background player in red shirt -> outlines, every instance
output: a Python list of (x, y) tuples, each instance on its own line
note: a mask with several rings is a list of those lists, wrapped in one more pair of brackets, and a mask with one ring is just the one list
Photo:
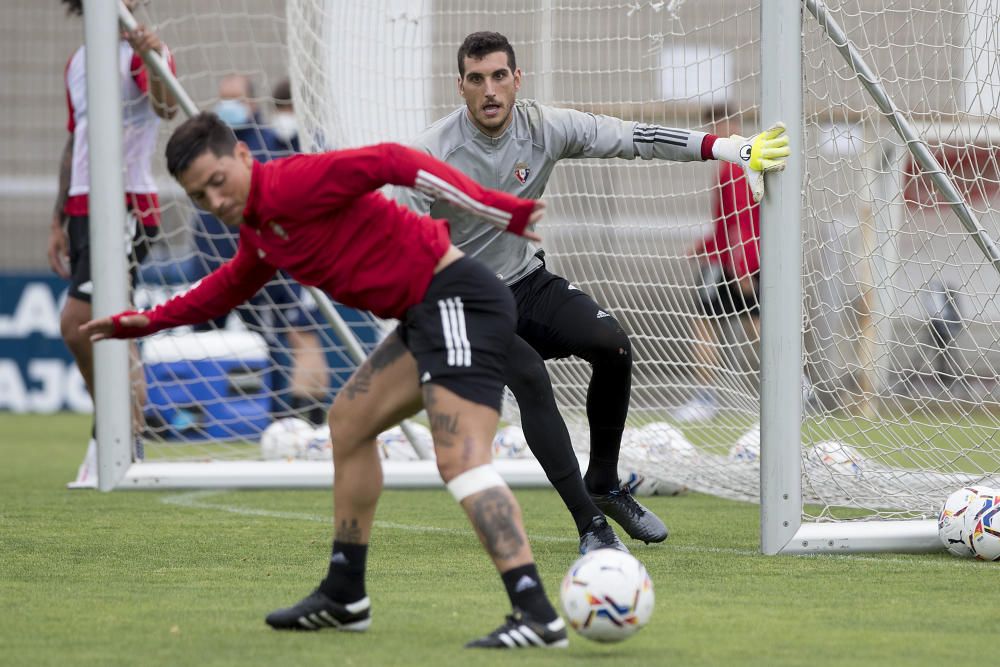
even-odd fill
[[(81, 45), (69, 60), (64, 75), (69, 116), (67, 127), (70, 133), (61, 160), (58, 192), (52, 219), (47, 252), (51, 269), (70, 283), (68, 293), (61, 315), (61, 331), (65, 342), (75, 360), (91, 396), (94, 392), (92, 341), (80, 333), (79, 326), (92, 318), (89, 228), (89, 179), (85, 59), (85, 48)], [(158, 234), (159, 212), (156, 184), (151, 172), (152, 153), (155, 148), (160, 119), (170, 119), (176, 112), (176, 103), (163, 82), (145, 67), (139, 53), (156, 50), (174, 67), (169, 51), (153, 30), (139, 24), (131, 33), (123, 33), (119, 51), (123, 120), (124, 177), (130, 228), (126, 231), (134, 241), (130, 260), (133, 283), (138, 264), (148, 252), (148, 239)], [(134, 354), (132, 381), (134, 386), (133, 429), (137, 434), (142, 428), (145, 384), (137, 358)], [(92, 487), (96, 485), (96, 447), (92, 437), (73, 486)], [(82, 0), (63, 0), (71, 14), (83, 15)], [(138, 0), (125, 0), (130, 11), (138, 4)], [(137, 458), (142, 455), (137, 438)]]
[[(698, 290), (700, 314), (694, 321), (696, 377), (700, 384), (691, 399), (672, 414), (680, 423), (711, 420), (718, 412), (718, 399), (715, 393), (715, 369), (719, 368), (718, 345), (718, 327), (733, 316), (739, 317), (748, 340), (755, 342), (759, 339), (759, 270), (760, 206), (754, 202), (744, 170), (737, 165), (720, 160), (716, 184), (712, 191), (713, 232), (694, 249), (701, 265), (701, 283)], [(740, 133), (739, 117), (729, 115), (725, 107), (715, 107), (706, 112), (705, 121), (714, 124), (714, 133), (720, 137)]]
[(365, 560), (383, 475), (374, 440), (377, 434), (424, 407), (428, 412), (440, 474), (467, 514), (503, 580), (514, 611), (493, 633), (468, 644), (475, 647), (566, 646), (566, 629), (543, 591), (515, 498), (491, 464), (491, 443), (500, 415), (507, 352), (513, 340), (516, 317), (512, 294), (491, 272), (450, 244), (447, 223), (414, 213), (376, 191), (385, 184), (414, 187), (485, 217), (500, 229), (537, 239), (526, 227), (541, 218), (542, 203), (487, 189), (428, 155), (394, 144), (291, 157), (260, 164), (217, 116), (209, 113), (190, 119), (176, 129), (167, 145), (167, 167), (196, 204), (240, 231), (239, 248), (232, 259), (184, 293), (144, 313), (127, 312), (87, 323), (80, 330), (94, 340), (110, 337), (135, 337), (220, 316), (257, 292), (281, 268), (301, 283), (320, 287), (343, 304), (401, 322), (358, 369), (337, 396), (329, 414), (334, 463), (334, 543), (327, 576), (313, 593), (292, 607), (271, 613), (266, 622), (278, 629), (317, 629), (366, 630), (370, 623), (370, 603), (364, 587)]

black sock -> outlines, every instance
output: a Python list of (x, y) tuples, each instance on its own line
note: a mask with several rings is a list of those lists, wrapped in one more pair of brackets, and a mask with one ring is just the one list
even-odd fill
[(589, 527), (595, 516), (602, 516), (601, 512), (594, 503), (583, 481), (577, 468), (560, 479), (549, 478), (550, 483), (557, 491), (572, 516), (578, 532), (582, 536)]
[(557, 616), (556, 612), (547, 598), (534, 562), (505, 571), (501, 576), (512, 606), (523, 611), (534, 619), (544, 623), (552, 622)]
[(327, 578), (322, 581), (319, 588), (326, 596), (335, 601), (343, 603), (349, 603), (357, 601), (366, 596), (364, 581), (368, 544), (344, 543), (334, 540)]
[(566, 425), (559, 413), (547, 371), (541, 358), (523, 339), (516, 337), (508, 354), (507, 383), (517, 399), (521, 412), (521, 425), (528, 445), (552, 485), (558, 493), (572, 516), (580, 534), (600, 511), (593, 502), (582, 480), (579, 463)]
[(587, 472), (584, 476), (586, 487), (589, 492), (596, 494), (606, 494), (619, 488), (618, 465), (622, 433), (622, 428), (600, 428), (591, 430), (591, 450)]

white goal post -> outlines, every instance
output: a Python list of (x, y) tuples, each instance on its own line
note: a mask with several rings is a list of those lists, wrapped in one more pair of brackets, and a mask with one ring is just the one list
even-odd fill
[[(710, 259), (699, 242), (710, 233), (719, 190), (717, 164), (568, 159), (556, 169), (545, 193), (550, 205), (543, 232), (548, 263), (617, 316), (632, 337), (634, 354), (632, 405), (622, 450), (622, 472), (646, 479), (661, 492), (695, 491), (761, 504), (762, 551), (769, 554), (832, 551), (927, 551), (939, 549), (933, 517), (946, 495), (961, 485), (1000, 481), (1000, 310), (995, 237), (1000, 226), (1000, 70), (995, 36), (1000, 10), (990, 0), (912, 0), (904, 8), (886, 0), (736, 2), (728, 0), (654, 2), (569, 0), (497, 5), (486, 0), (238, 0), (236, 11), (211, 2), (186, 11), (156, 3), (142, 9), (178, 58), (178, 80), (201, 109), (216, 103), (215, 81), (231, 72), (250, 72), (266, 86), (288, 73), (303, 150), (406, 140), (459, 105), (455, 52), (466, 33), (492, 28), (510, 37), (525, 75), (520, 97), (638, 121), (710, 131), (740, 123), (746, 135), (783, 120), (796, 147), (783, 174), (769, 177), (761, 217), (760, 338), (752, 306), (729, 317), (701, 314), (700, 269)], [(150, 429), (145, 462), (102, 469), (101, 488), (330, 486), (329, 462), (258, 460), (255, 438), (227, 422), (217, 440), (183, 441), (170, 424)], [(548, 364), (557, 398), (581, 457), (586, 455), (588, 365), (571, 359)], [(432, 461), (386, 461), (387, 483), (419, 483), (438, 484)], [(517, 483), (546, 484), (533, 459), (499, 462)], [(348, 324), (369, 343), (385, 324), (367, 320)], [(148, 267), (165, 274), (185, 250), (155, 256)], [(193, 212), (182, 196), (163, 206), (176, 219), (189, 220)], [(186, 238), (186, 222), (165, 229), (167, 247)], [(98, 394), (99, 423), (122, 415)], [(504, 419), (517, 424), (518, 406), (508, 395)], [(170, 294), (145, 286), (146, 305)], [(162, 335), (179, 344), (193, 341), (188, 331)], [(686, 409), (711, 397), (711, 412)], [(351, 357), (340, 345), (325, 352)]]

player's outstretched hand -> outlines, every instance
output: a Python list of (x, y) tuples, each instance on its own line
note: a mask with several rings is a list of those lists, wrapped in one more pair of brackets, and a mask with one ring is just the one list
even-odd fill
[[(539, 222), (544, 216), (544, 210), (546, 206), (545, 202), (540, 200), (536, 200), (535, 205), (529, 218), (529, 226), (532, 226)], [(526, 228), (522, 235), (526, 238), (532, 241), (539, 242), (542, 240), (541, 236)]]
[(785, 160), (790, 154), (789, 140), (783, 123), (779, 122), (763, 132), (748, 138), (737, 135), (717, 140), (715, 146), (716, 155), (720, 159), (739, 164), (744, 168), (755, 201), (760, 201), (764, 194), (764, 174), (784, 170)]
[(91, 320), (80, 326), (80, 331), (88, 336), (91, 341), (96, 341), (113, 338), (115, 331), (115, 319), (117, 318), (119, 328), (126, 328), (130, 327), (143, 328), (149, 325), (150, 321), (148, 317), (141, 314), (133, 313)]

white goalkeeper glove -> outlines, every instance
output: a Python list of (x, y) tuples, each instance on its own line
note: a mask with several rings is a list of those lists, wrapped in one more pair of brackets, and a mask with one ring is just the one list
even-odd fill
[(785, 166), (785, 158), (790, 155), (789, 141), (783, 123), (779, 122), (767, 130), (749, 138), (736, 135), (726, 138), (718, 138), (713, 146), (714, 156), (718, 159), (741, 165), (744, 169), (755, 201), (759, 202), (764, 196), (764, 174), (783, 170)]

